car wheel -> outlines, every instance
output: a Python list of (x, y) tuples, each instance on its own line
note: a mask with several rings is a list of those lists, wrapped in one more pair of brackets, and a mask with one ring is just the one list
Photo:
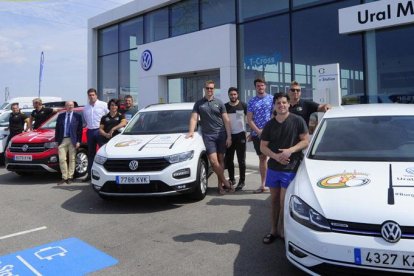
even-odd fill
[(198, 200), (200, 200), (204, 199), (207, 193), (208, 182), (207, 167), (206, 161), (202, 159), (200, 159), (198, 165), (197, 177), (195, 191), (191, 194), (191, 198)]
[(88, 158), (87, 153), (85, 149), (79, 149), (76, 154), (75, 163), (75, 177), (81, 177), (85, 175), (86, 175), (88, 166)]

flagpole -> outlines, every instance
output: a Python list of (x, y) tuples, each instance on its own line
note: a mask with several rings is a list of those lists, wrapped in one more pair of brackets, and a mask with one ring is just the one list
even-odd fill
[(40, 99), (41, 89), (41, 84), (43, 71), (44, 59), (44, 53), (42, 50), (40, 60), (39, 78), (39, 85), (38, 96)]

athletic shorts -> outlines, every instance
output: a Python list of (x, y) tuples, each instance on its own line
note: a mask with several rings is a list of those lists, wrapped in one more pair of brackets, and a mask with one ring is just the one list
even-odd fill
[(266, 176), (266, 181), (265, 186), (271, 188), (283, 188), (287, 189), (289, 185), (294, 178), (296, 174), (297, 173), (291, 172), (286, 172), (276, 171), (271, 169), (267, 169)]
[(261, 139), (257, 136), (252, 136), (252, 138), (251, 138), (253, 142), (254, 148), (256, 152), (256, 153), (258, 156), (263, 154), (262, 153), (260, 150), (260, 143)]
[(226, 146), (226, 142), (227, 136), (225, 132), (219, 132), (221, 133), (211, 134), (204, 134), (204, 132), (202, 136), (206, 149), (206, 151), (208, 155), (212, 153), (220, 153), (224, 154), (225, 153), (227, 148)]

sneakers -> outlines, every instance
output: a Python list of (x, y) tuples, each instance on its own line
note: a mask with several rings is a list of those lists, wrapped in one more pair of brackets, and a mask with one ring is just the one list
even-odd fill
[(235, 190), (238, 191), (242, 190), (245, 185), (245, 182), (243, 181), (239, 181), (239, 182), (236, 187)]

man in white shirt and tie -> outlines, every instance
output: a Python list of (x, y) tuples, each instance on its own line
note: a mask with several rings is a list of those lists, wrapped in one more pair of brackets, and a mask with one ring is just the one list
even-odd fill
[(91, 169), (96, 153), (96, 148), (98, 144), (99, 140), (99, 132), (100, 122), (101, 118), (109, 112), (106, 102), (98, 100), (97, 93), (96, 89), (91, 88), (87, 90), (88, 98), (88, 102), (85, 106), (83, 112), (83, 117), (86, 123), (87, 131), (88, 155), (88, 166), (87, 175), (83, 182), (89, 182), (91, 178)]
[(69, 184), (73, 181), (75, 166), (76, 150), (79, 148), (82, 137), (82, 130), (83, 124), (81, 115), (74, 112), (74, 101), (67, 101), (65, 104), (66, 112), (61, 112), (58, 116), (56, 123), (55, 132), (55, 140), (58, 144), (59, 164), (62, 175), (62, 178), (58, 185), (61, 185), (65, 183)]

